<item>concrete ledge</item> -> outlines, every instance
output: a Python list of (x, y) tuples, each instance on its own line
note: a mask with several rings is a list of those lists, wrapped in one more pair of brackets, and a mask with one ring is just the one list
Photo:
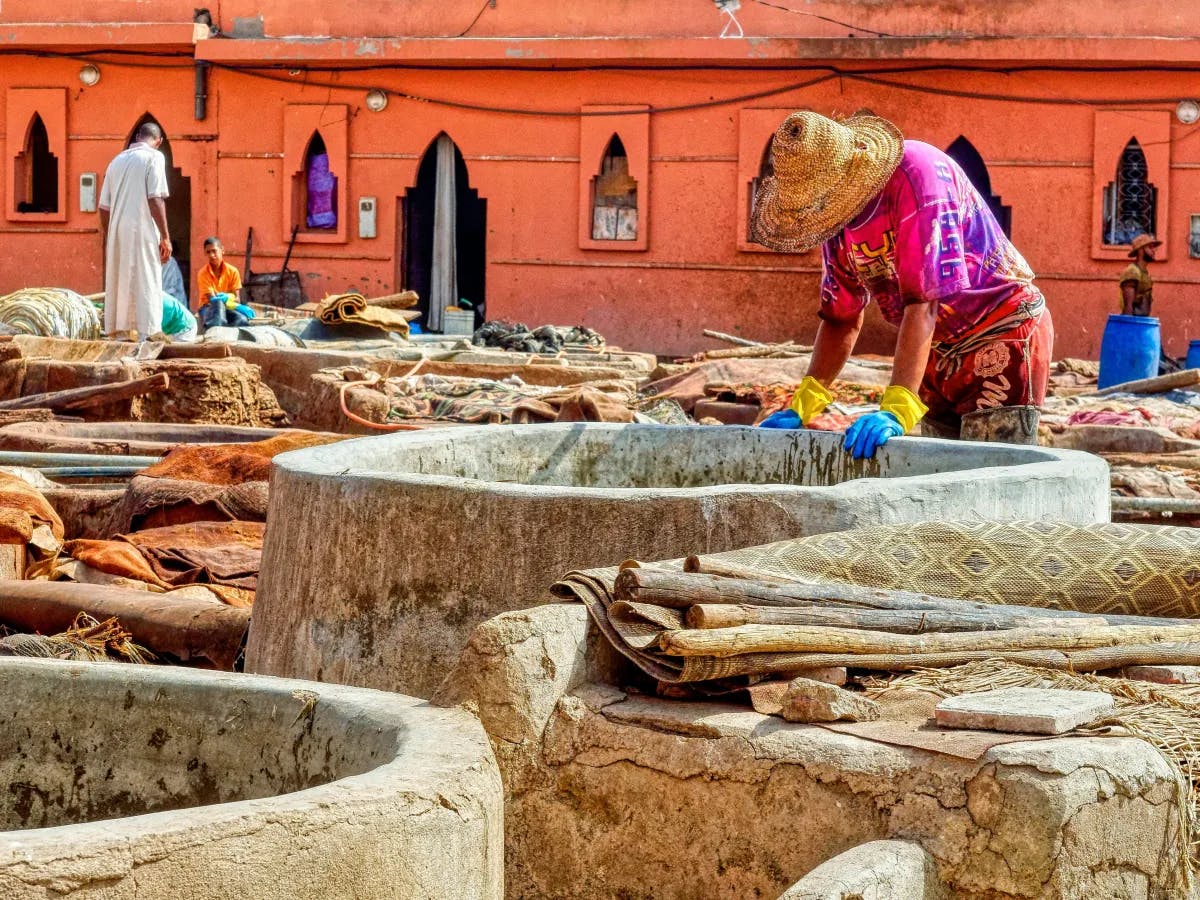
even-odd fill
[(2, 658), (0, 672), (6, 702), (0, 714), (0, 769), (8, 789), (0, 791), (0, 815), (13, 830), (0, 833), (0, 897), (44, 900), (46, 896), (258, 898), (433, 897), (467, 900), (501, 897), (502, 794), (496, 766), (479, 723), (463, 711), (431, 708), (412, 698), (344, 687), (168, 668)]
[(547, 602), (550, 583), (571, 569), (615, 564), (628, 557), (663, 559), (727, 550), (863, 525), (937, 520), (1107, 522), (1109, 501), (1107, 466), (1096, 457), (1047, 449), (908, 438), (891, 441), (872, 462), (856, 463), (841, 448), (840, 435), (745, 428), (550, 424), (446, 429), (356, 440), (279, 456), (273, 470), (268, 528), (246, 663), (250, 671), (383, 688), (429, 697), (452, 667), (475, 626), (496, 614)]
[(666, 900), (713, 896), (772, 897), (848, 849), (876, 840), (903, 840), (923, 847), (950, 895), (975, 900), (1172, 896), (1178, 829), (1177, 784), (1167, 763), (1150, 745), (1133, 738), (1060, 738), (1001, 744), (974, 760), (863, 739), (815, 726), (790, 724), (732, 704), (671, 702), (611, 686), (637, 683), (636, 673), (616, 673), (602, 656), (582, 607), (544, 606), (497, 617), (478, 628), (460, 669), (446, 682), (443, 697), (475, 708), (492, 739), (506, 787), (506, 863), (510, 898), (649, 896)]

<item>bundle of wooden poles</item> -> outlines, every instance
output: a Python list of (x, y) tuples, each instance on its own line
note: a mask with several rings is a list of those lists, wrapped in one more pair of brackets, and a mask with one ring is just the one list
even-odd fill
[(682, 571), (627, 564), (615, 579), (612, 612), (630, 612), (663, 628), (646, 650), (680, 660), (695, 677), (709, 664), (712, 677), (793, 672), (829, 667), (893, 671), (954, 666), (978, 660), (999, 658), (1026, 664), (1073, 671), (1097, 671), (1132, 665), (1179, 664), (1200, 665), (1200, 620), (1101, 614), (1026, 606), (1005, 606), (841, 583), (802, 583), (731, 576), (745, 573), (707, 570), (699, 558), (691, 557)]

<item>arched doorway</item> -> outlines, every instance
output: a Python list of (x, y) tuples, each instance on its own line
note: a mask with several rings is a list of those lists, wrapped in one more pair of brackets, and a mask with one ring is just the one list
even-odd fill
[(988, 205), (1005, 234), (1011, 237), (1011, 206), (1003, 205), (1000, 197), (993, 194), (988, 170), (982, 156), (965, 136), (959, 136), (946, 150), (947, 155), (956, 161)]
[[(167, 220), (173, 246), (173, 254), (180, 268), (189, 300), (194, 290), (193, 272), (190, 257), (192, 223), (191, 206), (191, 179), (183, 175), (182, 170), (174, 165), (169, 136), (163, 128), (164, 139), (160, 149), (165, 156), (169, 197), (166, 203)], [(147, 112), (140, 117), (129, 132), (125, 146), (130, 145), (141, 126), (149, 121), (162, 127), (154, 116)]]
[(476, 312), (476, 325), (482, 322), (485, 298), (486, 260), (486, 201), (471, 187), (464, 157), (449, 136), (442, 132), (429, 146), (419, 167), (415, 186), (408, 189), (398, 205), (402, 218), (398, 251), (398, 273), (402, 288), (416, 291), (420, 297), (421, 327), (428, 331), (441, 332), (443, 306), (455, 304), (460, 298), (468, 300)]

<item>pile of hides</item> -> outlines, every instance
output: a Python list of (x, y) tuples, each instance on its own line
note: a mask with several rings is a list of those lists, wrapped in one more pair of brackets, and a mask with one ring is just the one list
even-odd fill
[(412, 309), (420, 300), (415, 292), (407, 292), (369, 299), (358, 293), (347, 293), (327, 296), (317, 305), (315, 316), (324, 325), (331, 327), (346, 325), (361, 325), (396, 334), (406, 339), (409, 334), (409, 322), (418, 318), (420, 314)]
[(35, 579), (105, 585), (162, 593), (198, 585), (203, 589), (190, 592), (189, 596), (214, 597), (230, 606), (248, 608), (252, 605), (260, 566), (264, 524), (257, 522), (197, 522), (188, 524), (149, 529), (121, 535), (112, 540), (78, 539), (65, 542), (61, 557), (30, 569), (30, 576)]
[(62, 288), (24, 288), (0, 298), (0, 325), (6, 326), (9, 333), (51, 337), (93, 340), (102, 337), (101, 321), (95, 306), (86, 298), (71, 290)]
[(1187, 620), (1200, 615), (1200, 530), (1130, 525), (974, 524), (928, 523), (916, 525), (882, 526), (816, 536), (667, 564), (573, 572), (555, 586), (557, 596), (583, 600), (597, 625), (617, 649), (658, 681), (726, 692), (770, 675), (792, 675), (828, 667), (891, 671), (950, 666), (992, 657), (1053, 669), (1096, 671), (1132, 665), (1175, 664), (1200, 665), (1200, 623)]
[(1070, 398), (1048, 397), (1041, 418), (1042, 425), (1057, 433), (1077, 425), (1108, 425), (1124, 427), (1147, 427), (1164, 428), (1183, 438), (1194, 440), (1200, 439), (1200, 392), (1186, 391), (1174, 391), (1160, 395), (1142, 395), (1120, 394), (1103, 396), (1079, 395)]
[(34, 472), (24, 473), (0, 472), (0, 544), (25, 545), (33, 559), (57, 553), (64, 537), (64, 524), (53, 507), (37, 487), (30, 483), (34, 480), (44, 483), (42, 476)]
[(1177, 514), (1184, 514), (1200, 500), (1200, 385), (1193, 383), (1182, 388), (1173, 386), (1194, 379), (1198, 373), (1190, 370), (1150, 380), (1147, 386), (1162, 385), (1159, 393), (1126, 393), (1097, 394), (1094, 390), (1047, 397), (1041, 418), (1039, 442), (1046, 445), (1095, 453), (1109, 461), (1114, 498), (1137, 498), (1113, 512), (1127, 518), (1155, 516), (1159, 513), (1137, 506), (1140, 500), (1169, 501)]
[[(697, 402), (709, 399), (733, 400), (737, 402), (756, 403), (761, 406), (761, 418), (786, 406), (795, 390), (807, 373), (811, 357), (805, 356), (779, 358), (725, 358), (682, 366), (662, 366), (652, 379), (641, 387), (642, 397), (674, 399), (689, 414), (693, 414)], [(852, 360), (843, 370), (841, 379), (835, 385), (835, 401), (844, 408), (875, 402), (871, 398), (880, 396), (890, 377), (890, 366)]]
[(182, 445), (174, 448), (159, 462), (135, 475), (127, 488), (122, 519), (131, 530), (201, 521), (232, 521), (265, 522), (268, 496), (268, 481), (272, 457), (284, 452), (339, 441), (343, 437), (302, 431), (284, 431), (275, 436), (259, 442), (209, 445)]
[(1069, 396), (1073, 394), (1095, 389), (1098, 381), (1099, 369), (1099, 361), (1070, 358), (1065, 358), (1055, 362), (1051, 368), (1049, 380), (1049, 392), (1052, 396), (1057, 395)]
[(588, 347), (603, 347), (606, 340), (597, 332), (585, 326), (562, 327), (546, 325), (530, 330), (524, 323), (511, 323), (501, 320), (487, 322), (474, 333), (472, 341), (477, 346), (496, 347), (511, 351), (537, 354), (561, 352), (568, 345)]
[(631, 407), (637, 399), (628, 383), (623, 381), (587, 383), (568, 387), (544, 387), (527, 384), (515, 376), (499, 380), (432, 375), (412, 375), (385, 379), (376, 385), (385, 394), (389, 407), (387, 422), (399, 422), (415, 420), (442, 421), (476, 424), (528, 423), (554, 421), (589, 421), (632, 422), (636, 417)]

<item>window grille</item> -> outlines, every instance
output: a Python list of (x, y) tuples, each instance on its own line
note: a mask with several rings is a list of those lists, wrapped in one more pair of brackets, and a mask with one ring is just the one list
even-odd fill
[(1158, 189), (1149, 181), (1146, 157), (1137, 139), (1131, 139), (1125, 147), (1118, 162), (1115, 179), (1105, 187), (1103, 197), (1103, 244), (1117, 246), (1130, 244), (1136, 236), (1143, 233), (1156, 234), (1157, 204)]

